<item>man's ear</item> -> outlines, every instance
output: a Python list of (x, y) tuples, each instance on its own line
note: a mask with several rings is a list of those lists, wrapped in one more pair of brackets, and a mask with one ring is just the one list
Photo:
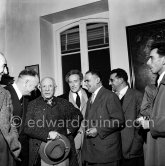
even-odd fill
[(163, 56), (163, 65), (165, 65), (165, 56)]
[(100, 79), (101, 78), (97, 77), (97, 83), (100, 83)]
[(41, 93), (41, 86), (42, 85), (38, 84), (38, 88), (40, 91)]

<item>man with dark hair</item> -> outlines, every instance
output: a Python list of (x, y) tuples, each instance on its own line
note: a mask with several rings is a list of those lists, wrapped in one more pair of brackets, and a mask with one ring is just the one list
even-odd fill
[(157, 81), (157, 91), (154, 98), (152, 105), (152, 109), (150, 114), (150, 118), (151, 119), (147, 120), (144, 118), (140, 121), (144, 129), (149, 129), (150, 133), (147, 135), (148, 139), (147, 137), (146, 154), (145, 165), (148, 166), (160, 166), (164, 165), (165, 161), (165, 155), (164, 157), (165, 149), (165, 109), (164, 111), (165, 105), (165, 41), (157, 41), (152, 44), (149, 59), (148, 58), (147, 64), (150, 68), (152, 72), (152, 73), (160, 75)]
[(102, 85), (102, 77), (98, 71), (88, 71), (85, 75), (85, 81), (88, 91), (93, 94), (87, 103), (87, 108), (85, 116), (85, 123), (86, 133), (84, 139), (83, 147), (82, 152), (82, 156), (85, 166), (118, 166), (119, 162), (121, 158), (121, 142), (120, 129), (124, 123), (124, 117), (120, 102), (116, 94), (106, 89)]
[[(66, 74), (65, 79), (68, 84), (70, 88), (70, 89), (69, 93), (66, 93), (58, 97), (60, 97), (66, 99), (70, 102), (77, 108), (80, 110), (83, 115), (83, 117), (85, 116), (86, 108), (86, 104), (88, 100), (89, 93), (84, 89), (82, 87), (83, 75), (80, 71), (75, 69), (70, 71)], [(85, 129), (82, 124), (74, 140), (75, 140), (75, 145), (77, 154), (78, 155), (74, 157), (76, 158), (77, 157), (79, 165), (80, 166), (82, 165), (81, 154), (82, 147), (84, 136), (84, 131)]]
[(121, 129), (122, 147), (122, 151), (123, 157), (121, 161), (121, 166), (133, 166), (131, 165), (138, 166), (143, 166), (144, 164), (143, 149), (143, 140), (142, 131), (140, 135), (140, 128), (135, 125), (136, 120), (140, 112), (140, 109), (143, 96), (138, 90), (133, 89), (129, 87), (128, 81), (128, 77), (127, 73), (122, 69), (118, 68), (113, 70), (110, 73), (110, 78), (109, 83), (112, 87), (112, 89), (118, 96), (120, 100), (124, 113), (126, 123), (125, 128)]
[(13, 106), (13, 115), (16, 117), (14, 122), (16, 124), (19, 135), (19, 139), (21, 143), (22, 147), (20, 157), (22, 161), (17, 163), (18, 166), (28, 166), (28, 153), (29, 142), (28, 138), (24, 133), (23, 129), (27, 110), (28, 100), (23, 96), (30, 95), (31, 95), (31, 92), (36, 89), (37, 86), (39, 82), (39, 78), (37, 73), (33, 70), (29, 70), (25, 69), (26, 70), (21, 71), (19, 75), (17, 80), (11, 85), (6, 86), (5, 89), (6, 89), (10, 92)]

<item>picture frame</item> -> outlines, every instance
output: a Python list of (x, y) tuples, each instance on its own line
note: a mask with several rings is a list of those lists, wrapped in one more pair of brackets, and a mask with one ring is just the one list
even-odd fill
[(155, 84), (158, 75), (154, 75), (149, 68), (147, 64), (147, 61), (149, 57), (150, 50), (151, 44), (155, 41), (165, 40), (165, 19), (161, 19), (163, 20), (159, 20), (140, 24), (129, 26), (126, 27), (127, 42), (128, 52), (129, 61), (130, 73), (130, 79), (131, 87), (135, 88), (141, 91), (142, 92), (144, 92), (145, 86), (151, 84)]
[(39, 65), (40, 64), (34, 64), (36, 65), (25, 66), (25, 69), (31, 69), (35, 70), (38, 74), (39, 78), (40, 78)]

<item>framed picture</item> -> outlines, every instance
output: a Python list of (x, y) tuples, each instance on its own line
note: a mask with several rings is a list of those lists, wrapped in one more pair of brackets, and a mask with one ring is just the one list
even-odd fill
[(40, 78), (39, 68), (39, 64), (37, 64), (35, 65), (25, 66), (25, 69), (32, 69), (36, 71), (38, 74)]
[(157, 76), (153, 74), (152, 73), (146, 63), (148, 59), (151, 45), (154, 41), (165, 40), (165, 19), (161, 20), (140, 24), (129, 26), (126, 27), (127, 40), (129, 59), (130, 69), (131, 77), (130, 75), (131, 81), (131, 87), (135, 88), (141, 91), (142, 92), (144, 92), (145, 86), (152, 83), (155, 83)]

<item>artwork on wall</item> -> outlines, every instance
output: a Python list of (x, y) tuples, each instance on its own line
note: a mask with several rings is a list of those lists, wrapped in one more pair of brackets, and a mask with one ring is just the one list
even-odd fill
[(131, 77), (130, 75), (131, 81), (131, 87), (135, 88), (141, 91), (142, 92), (144, 92), (145, 86), (152, 83), (155, 83), (157, 76), (153, 74), (152, 73), (146, 63), (148, 59), (151, 45), (154, 41), (165, 40), (165, 19), (162, 20), (154, 21), (141, 24), (134, 25), (126, 27), (127, 40), (129, 59), (130, 69)]
[(32, 69), (36, 71), (38, 74), (40, 78), (39, 68), (39, 64), (37, 64), (35, 65), (25, 66), (25, 69)]

